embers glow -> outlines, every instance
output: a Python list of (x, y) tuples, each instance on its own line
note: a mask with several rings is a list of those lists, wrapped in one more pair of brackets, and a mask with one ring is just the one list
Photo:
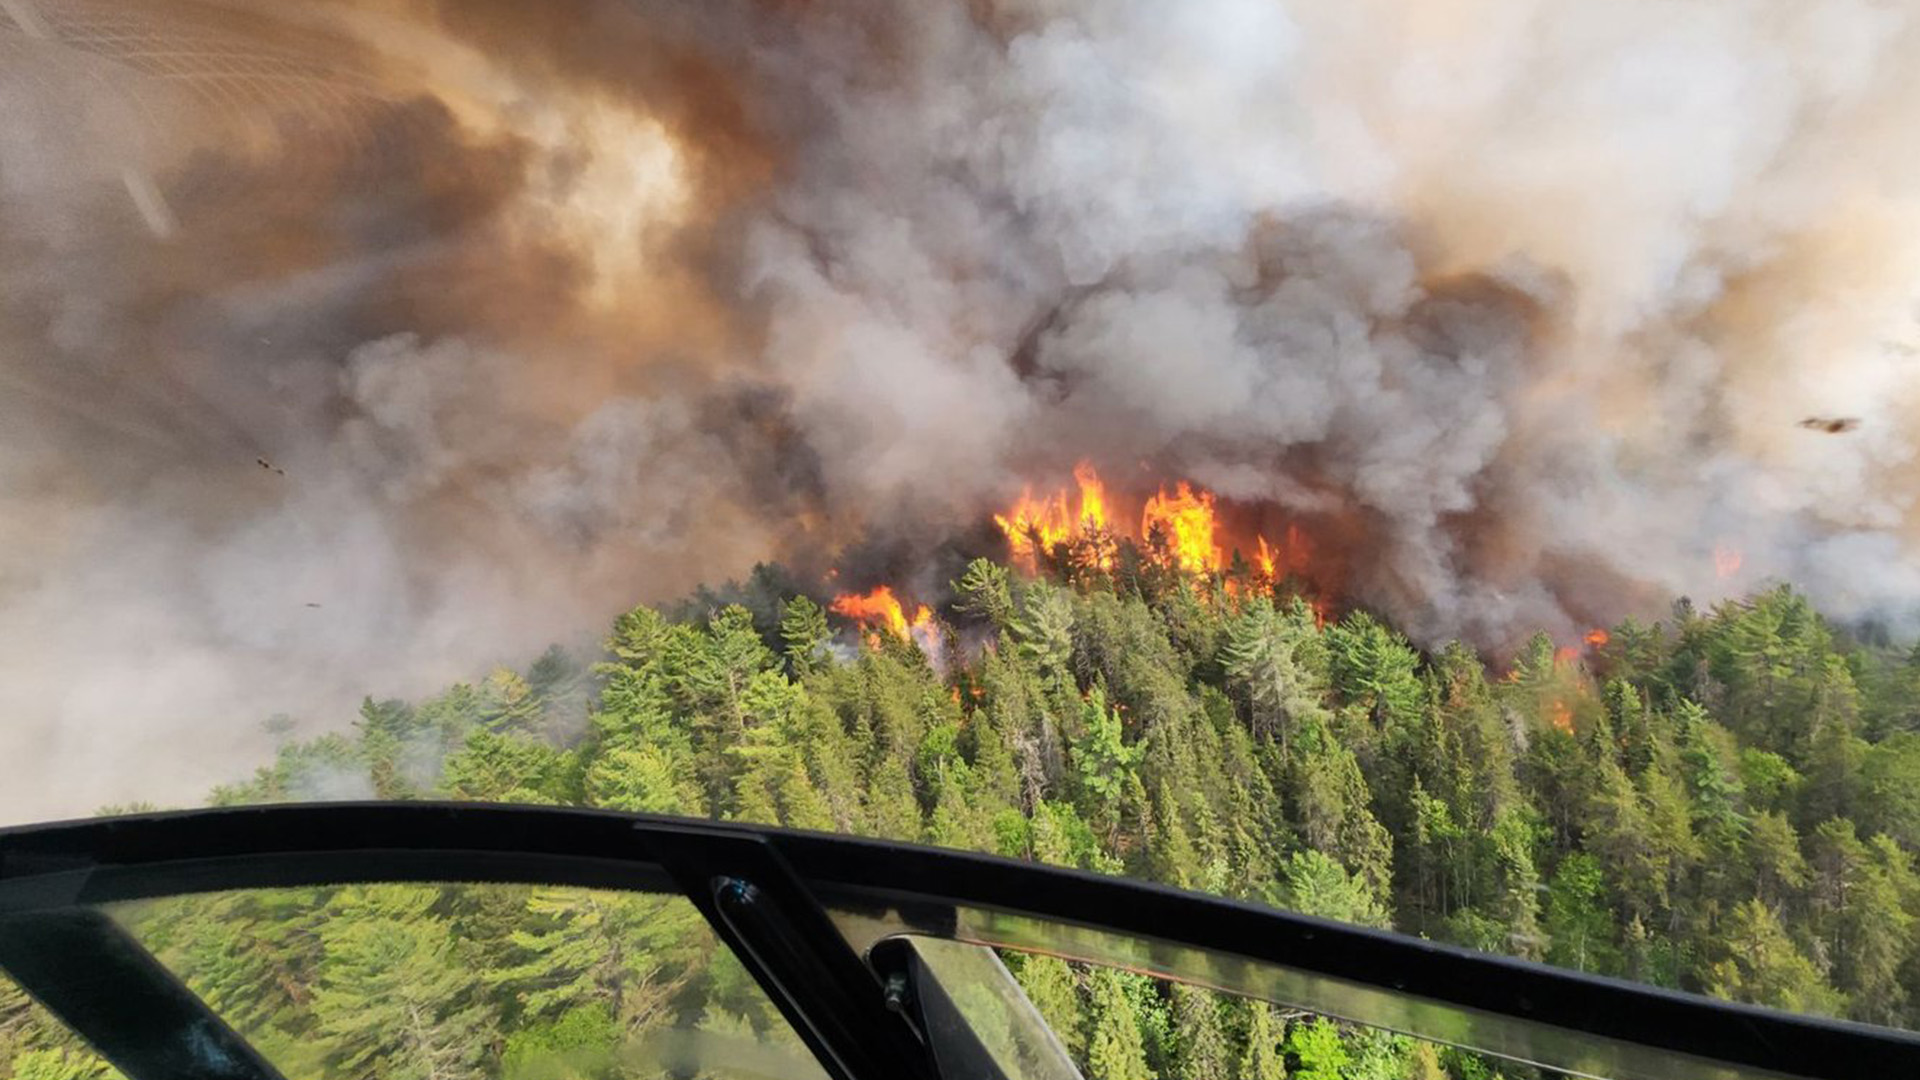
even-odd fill
[(1721, 580), (1728, 580), (1739, 574), (1744, 561), (1743, 553), (1739, 549), (1727, 545), (1716, 545), (1713, 551), (1713, 559), (1716, 575)]

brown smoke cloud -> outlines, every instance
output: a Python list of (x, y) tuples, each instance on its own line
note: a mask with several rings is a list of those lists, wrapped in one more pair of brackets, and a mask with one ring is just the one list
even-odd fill
[[(359, 693), (411, 694), (594, 632), (615, 610), (777, 557), (817, 562), (875, 535), (924, 552), (973, 529), (1026, 482), (1055, 483), (1083, 456), (1112, 476), (1189, 477), (1335, 537), (1353, 600), (1384, 609), (1427, 643), (1458, 636), (1497, 649), (1536, 626), (1566, 634), (1688, 594), (1707, 601), (1776, 575), (1803, 583), (1831, 611), (1911, 625), (1916, 599), (1915, 281), (1920, 275), (1920, 92), (1914, 11), (1868, 0), (1730, 3), (1370, 0), (1334, 6), (1264, 0), (934, 0), (923, 4), (480, 0), (0, 0), (0, 762), (0, 818), (42, 817), (128, 797), (183, 801), (259, 756), (258, 719), (288, 711), (317, 728), (343, 723)], [(1859, 418), (1840, 436), (1800, 428), (1808, 415)], [(1715, 549), (1742, 553), (1738, 574), (1716, 575)]]

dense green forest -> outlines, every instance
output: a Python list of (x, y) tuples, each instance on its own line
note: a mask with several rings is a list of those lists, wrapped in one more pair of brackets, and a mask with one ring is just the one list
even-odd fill
[[(1459, 644), (1426, 654), (1364, 611), (1323, 622), (1295, 585), (1244, 568), (1194, 575), (1155, 551), (1079, 552), (1075, 541), (1045, 555), (1037, 577), (979, 559), (967, 567), (930, 634), (844, 626), (772, 567), (664, 612), (642, 607), (620, 616), (591, 666), (552, 650), (523, 673), (504, 671), (416, 703), (367, 700), (351, 733), (285, 743), (271, 766), (211, 796), (216, 804), (365, 796), (554, 803), (720, 817), (918, 841), (1135, 876), (1591, 971), (1773, 1006), (1904, 1026), (1919, 1025), (1920, 656), (1844, 636), (1785, 586), (1701, 613), (1684, 600), (1659, 624), (1624, 623), (1570, 650), (1543, 636), (1496, 663)], [(137, 906), (122, 917), (294, 1075), (412, 1078), (615, 1074), (560, 1051), (618, 1047), (651, 1028), (776, 1033), (778, 1019), (681, 900), (556, 890), (411, 886), (255, 893)], [(1008, 960), (1064, 1042), (1097, 1080), (1360, 1080), (1517, 1075), (1473, 1056), (1049, 958)], [(8, 990), (0, 991), (0, 1049), (19, 1080), (84, 1080), (100, 1071)]]

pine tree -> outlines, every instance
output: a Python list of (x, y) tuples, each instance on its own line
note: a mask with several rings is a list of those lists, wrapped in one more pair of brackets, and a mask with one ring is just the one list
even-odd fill
[(1327, 725), (1313, 718), (1301, 725), (1294, 750), (1288, 757), (1288, 800), (1295, 808), (1297, 829), (1308, 846), (1332, 854), (1377, 897), (1386, 897), (1391, 880), (1392, 840), (1371, 812), (1371, 793), (1353, 753), (1340, 744)]
[(1020, 957), (1014, 972), (1025, 995), (1074, 1060), (1081, 1063), (1087, 1060), (1086, 1016), (1075, 973), (1065, 961), (1049, 956), (1036, 954)]
[(1583, 971), (1611, 974), (1619, 971), (1619, 957), (1613, 941), (1615, 922), (1605, 903), (1602, 871), (1598, 861), (1586, 853), (1572, 853), (1563, 858), (1551, 881), (1547, 905), (1546, 932), (1549, 944), (1547, 958), (1553, 963)]
[(10, 1064), (12, 1080), (120, 1080), (121, 1074), (102, 1059), (79, 1049), (60, 1048), (26, 1050), (14, 1055)]
[(1082, 711), (1083, 736), (1073, 744), (1072, 757), (1088, 818), (1105, 828), (1109, 846), (1115, 843), (1119, 834), (1121, 802), (1133, 784), (1137, 784), (1137, 768), (1144, 755), (1144, 748), (1124, 742), (1124, 724), (1117, 711), (1109, 708), (1104, 687), (1096, 686), (1089, 693)]
[(1751, 876), (1754, 897), (1771, 906), (1777, 906), (1798, 893), (1809, 882), (1809, 871), (1801, 850), (1798, 836), (1786, 815), (1777, 811), (1761, 812), (1751, 819), (1745, 849), (1745, 865)]
[(780, 624), (780, 633), (789, 670), (796, 679), (803, 679), (829, 660), (828, 646), (831, 636), (824, 610), (807, 596), (801, 595), (792, 598), (783, 606)]
[(1352, 1060), (1335, 1025), (1324, 1017), (1295, 1022), (1289, 1030), (1285, 1045), (1295, 1064), (1290, 1074), (1294, 1080), (1342, 1080), (1342, 1072)]
[(1245, 1006), (1247, 1014), (1245, 1049), (1238, 1072), (1238, 1080), (1286, 1080), (1288, 1075), (1281, 1037), (1282, 1023), (1276, 1018), (1273, 1007), (1262, 1001), (1246, 1001)]
[(889, 757), (881, 762), (869, 785), (867, 818), (870, 834), (883, 838), (911, 841), (920, 839), (924, 827), (919, 806), (907, 768), (897, 758)]
[(440, 784), (449, 796), (459, 799), (532, 804), (558, 804), (569, 800), (569, 756), (550, 744), (521, 735), (501, 733), (484, 727), (468, 731), (461, 749), (446, 759)]
[(263, 889), (220, 894), (199, 905), (162, 905), (149, 913), (140, 933), (144, 941), (218, 1013), (242, 1033), (262, 1031), (273, 1025), (304, 1031), (312, 1002), (311, 975), (322, 958), (321, 936), (327, 893), (310, 889)]
[(1155, 1074), (1148, 1065), (1139, 1012), (1120, 971), (1096, 966), (1089, 977), (1089, 992), (1086, 1060), (1089, 1074), (1108, 1080), (1154, 1080)]
[(1419, 656), (1406, 640), (1363, 611), (1355, 611), (1325, 632), (1334, 689), (1341, 699), (1362, 709), (1372, 726), (1383, 731), (1416, 725), (1427, 698), (1418, 676)]
[(705, 938), (697, 912), (681, 898), (591, 891), (577, 888), (533, 889), (511, 938), (516, 956), (509, 964), (486, 973), (486, 982), (513, 990), (519, 1007), (529, 1016), (550, 1018), (589, 1006), (601, 1006), (622, 1030), (643, 1029), (658, 1021), (680, 986), (705, 965)]
[(419, 745), (414, 739), (418, 728), (413, 711), (405, 702), (397, 700), (376, 702), (369, 696), (363, 700), (357, 726), (360, 742), (360, 755), (365, 761), (374, 797), (386, 799), (405, 798), (418, 794), (426, 764), (431, 761), (431, 748)]
[(480, 689), (480, 724), (489, 731), (500, 734), (534, 735), (543, 729), (545, 716), (545, 702), (527, 679), (508, 669), (501, 668), (492, 671)]
[(1386, 909), (1366, 885), (1354, 879), (1341, 864), (1322, 852), (1310, 849), (1289, 854), (1280, 870), (1281, 893), (1280, 902), (1289, 909), (1308, 915), (1381, 928), (1389, 927), (1390, 920)]
[(1176, 1051), (1171, 1072), (1172, 1080), (1241, 1080), (1233, 1074), (1232, 1045), (1221, 1019), (1221, 1000), (1213, 991), (1177, 984), (1170, 988), (1176, 1036)]
[(1230, 681), (1243, 694), (1255, 734), (1278, 739), (1284, 749), (1289, 744), (1291, 731), (1299, 724), (1325, 720), (1325, 654), (1309, 609), (1298, 603), (1284, 611), (1275, 608), (1266, 598), (1254, 600), (1229, 626), (1219, 660)]
[[(1858, 817), (1863, 830), (1870, 833), (1885, 833), (1909, 850), (1920, 850), (1920, 731), (1900, 730), (1884, 741), (1867, 747), (1860, 766), (1859, 783), (1860, 811)], [(1920, 712), (1920, 686), (1915, 686), (1912, 708)]]
[(1840, 1011), (1844, 1003), (1840, 995), (1827, 985), (1815, 965), (1792, 942), (1774, 912), (1755, 899), (1738, 904), (1729, 914), (1723, 926), (1720, 956), (1705, 973), (1704, 981), (1710, 993), (1729, 999), (1797, 1011), (1833, 1015)]
[(970, 562), (961, 578), (950, 585), (958, 598), (955, 606), (963, 613), (984, 619), (997, 628), (1005, 629), (1011, 624), (1014, 608), (1007, 569), (984, 558), (976, 558)]
[(431, 913), (438, 890), (409, 886), (376, 886), (346, 890), (329, 905), (331, 916), (321, 928), (322, 954), (313, 1004), (331, 1068), (342, 1077), (390, 1077), (406, 1080), (478, 1080), (486, 1076), (487, 1045), (494, 1035), (497, 1015), (485, 997), (480, 975), (464, 962), (447, 922)]
[(735, 604), (714, 612), (704, 634), (670, 638), (663, 664), (665, 683), (684, 704), (693, 725), (694, 747), (708, 804), (722, 810), (729, 809), (731, 780), (729, 751), (741, 742), (752, 720), (751, 707), (764, 699), (748, 700), (749, 688), (766, 684), (755, 680), (773, 666), (773, 658), (754, 626), (752, 614), (747, 608)]
[(1900, 1018), (1908, 994), (1899, 981), (1901, 968), (1913, 950), (1913, 915), (1907, 906), (1914, 889), (1910, 857), (1884, 836), (1869, 844), (1858, 840), (1852, 821), (1837, 817), (1820, 824), (1810, 839), (1812, 875), (1812, 926), (1832, 960), (1834, 984), (1849, 997), (1855, 1017), (1884, 1024)]
[(1072, 602), (1066, 592), (1042, 580), (1033, 580), (1021, 590), (1018, 609), (1011, 618), (1009, 630), (1018, 655), (1030, 663), (1057, 688), (1063, 689), (1070, 685), (1069, 661), (1072, 654), (1074, 618)]

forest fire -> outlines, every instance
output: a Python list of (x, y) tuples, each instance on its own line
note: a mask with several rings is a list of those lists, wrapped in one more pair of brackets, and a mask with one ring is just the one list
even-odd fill
[(1073, 471), (1079, 490), (1078, 513), (1068, 511), (1068, 493), (1063, 490), (1038, 500), (1028, 488), (1006, 515), (995, 515), (995, 520), (1007, 537), (1014, 559), (1032, 569), (1036, 564), (1037, 553), (1091, 531), (1105, 528), (1107, 517), (1105, 488), (1090, 463), (1082, 462)]
[(932, 610), (925, 605), (919, 605), (910, 621), (902, 604), (889, 586), (882, 585), (865, 594), (842, 594), (831, 601), (830, 610), (854, 621), (870, 631), (884, 630), (903, 640), (916, 636), (915, 632), (932, 627)]
[[(1278, 543), (1256, 530), (1229, 530), (1213, 492), (1182, 479), (1171, 486), (1161, 485), (1139, 505), (1139, 529), (1132, 539), (1163, 552), (1167, 563), (1197, 575), (1227, 571), (1236, 545), (1251, 553), (1253, 573), (1269, 583), (1293, 576), (1308, 577), (1315, 547), (1297, 524), (1288, 523)], [(1125, 533), (1112, 525), (1125, 517), (1091, 462), (1082, 461), (1072, 470), (1078, 499), (1067, 489), (1036, 496), (1029, 486), (1005, 513), (993, 516), (1007, 540), (1014, 561), (1032, 571), (1042, 554), (1053, 552), (1058, 545), (1093, 540), (1089, 562), (1110, 570), (1114, 565), (1113, 539)]]
[(1162, 487), (1157, 495), (1147, 501), (1142, 517), (1141, 536), (1150, 540), (1160, 531), (1177, 565), (1188, 572), (1203, 573), (1220, 569), (1222, 565), (1220, 550), (1215, 541), (1216, 518), (1214, 495), (1203, 489), (1196, 492), (1187, 481), (1179, 481), (1172, 496)]
[[(1216, 494), (1185, 479), (1159, 485), (1143, 498), (1111, 491), (1091, 462), (1081, 461), (1072, 470), (1072, 486), (1038, 493), (1029, 485), (1006, 511), (992, 516), (1008, 544), (1011, 562), (1033, 573), (1059, 559), (1079, 568), (1118, 569), (1122, 541), (1139, 544), (1146, 558), (1193, 576), (1223, 575), (1226, 594), (1237, 599), (1291, 581), (1307, 589), (1293, 591), (1309, 602), (1319, 625), (1334, 617), (1328, 569), (1314, 561), (1315, 544), (1298, 524), (1287, 522), (1274, 541), (1259, 530), (1246, 528), (1247, 508), (1231, 505), (1225, 515)], [(871, 641), (880, 641), (882, 632), (896, 639), (916, 641), (931, 654), (940, 642), (930, 607), (905, 603), (890, 585), (882, 585), (864, 593), (843, 593), (831, 601), (828, 609), (858, 624)], [(1138, 513), (1138, 532), (1131, 534), (1121, 523)]]

